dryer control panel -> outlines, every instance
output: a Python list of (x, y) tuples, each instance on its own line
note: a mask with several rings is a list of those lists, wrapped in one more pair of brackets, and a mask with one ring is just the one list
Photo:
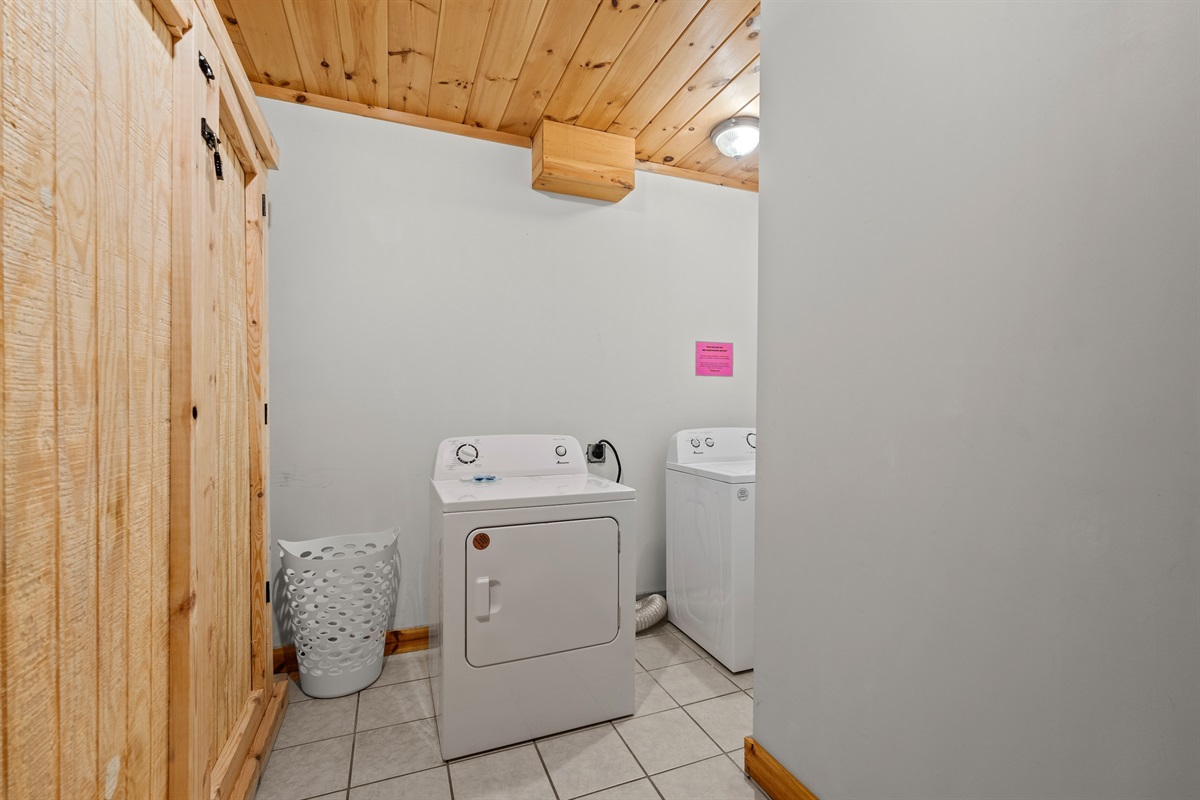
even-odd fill
[(691, 429), (678, 432), (669, 439), (667, 461), (673, 463), (686, 463), (732, 461), (755, 461), (756, 451), (756, 432), (754, 428), (708, 428), (706, 429)]
[(439, 446), (432, 474), (433, 480), (454, 480), (479, 475), (502, 477), (561, 475), (568, 474), (588, 474), (582, 449), (577, 440), (571, 436), (530, 434), (532, 435), (489, 435), (456, 437), (443, 440)]

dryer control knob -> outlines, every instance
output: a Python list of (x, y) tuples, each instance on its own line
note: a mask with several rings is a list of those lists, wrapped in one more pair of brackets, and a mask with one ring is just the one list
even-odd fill
[(706, 438), (705, 441), (705, 445), (708, 447), (713, 447), (715, 443), (713, 439), (711, 438)]
[(751, 432), (747, 434), (746, 439), (747, 443), (751, 448), (756, 449), (756, 433)]
[(456, 451), (456, 456), (458, 461), (464, 464), (470, 464), (475, 462), (478, 457), (478, 450), (474, 445), (468, 444), (463, 444), (458, 447)]
[(567, 447), (560, 445), (556, 447), (555, 452), (557, 456), (562, 457), (566, 456), (567, 452)]
[(698, 438), (694, 438), (690, 441), (692, 448), (698, 448), (701, 443)]

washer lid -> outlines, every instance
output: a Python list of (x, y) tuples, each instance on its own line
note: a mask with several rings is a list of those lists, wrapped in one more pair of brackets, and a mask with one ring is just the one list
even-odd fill
[(619, 500), (633, 500), (637, 496), (634, 489), (596, 476), (572, 474), (565, 475), (502, 477), (493, 482), (480, 483), (457, 480), (440, 480), (431, 482), (444, 513), (452, 512), (549, 506)]
[(684, 464), (668, 462), (666, 466), (668, 470), (694, 475), (725, 483), (736, 484), (755, 483), (756, 477), (756, 461), (731, 461), (729, 462), (713, 462)]

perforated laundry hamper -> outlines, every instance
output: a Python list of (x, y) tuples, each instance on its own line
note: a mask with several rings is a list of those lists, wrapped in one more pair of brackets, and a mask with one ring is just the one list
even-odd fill
[(285, 587), (284, 625), (295, 644), (302, 691), (309, 696), (320, 698), (338, 697), (359, 691), (374, 682), (382, 671), (384, 643), (398, 586), (397, 529), (386, 532), (337, 536), (296, 542), (279, 541)]

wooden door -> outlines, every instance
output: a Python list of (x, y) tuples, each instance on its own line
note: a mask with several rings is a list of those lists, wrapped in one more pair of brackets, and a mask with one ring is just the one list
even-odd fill
[(167, 25), (148, 0), (72, 3), (55, 0), (0, 1), (0, 381), (0, 799), (166, 797), (168, 764), (169, 492), (172, 295), (172, 191), (173, 41)]
[(267, 598), (265, 308), (265, 169), (234, 91), (234, 65), (225, 61), (203, 16), (206, 5), (200, 1), (194, 26), (176, 43), (176, 144), (181, 181), (189, 193), (176, 210), (175, 242), (181, 257), (176, 260), (172, 430), (172, 605), (171, 796), (206, 798), (244, 797), (253, 787), (286, 699), (286, 684), (274, 684), (271, 668), (271, 617)]
[[(223, 69), (237, 59), (211, 0), (0, 0), (0, 531), (0, 800), (245, 797), (252, 792), (287, 696), (270, 673), (271, 617), (266, 599), (266, 454), (264, 156), (273, 165), (276, 152), (244, 74)], [(202, 117), (223, 162), (223, 181), (215, 176), (213, 152), (202, 137)]]

